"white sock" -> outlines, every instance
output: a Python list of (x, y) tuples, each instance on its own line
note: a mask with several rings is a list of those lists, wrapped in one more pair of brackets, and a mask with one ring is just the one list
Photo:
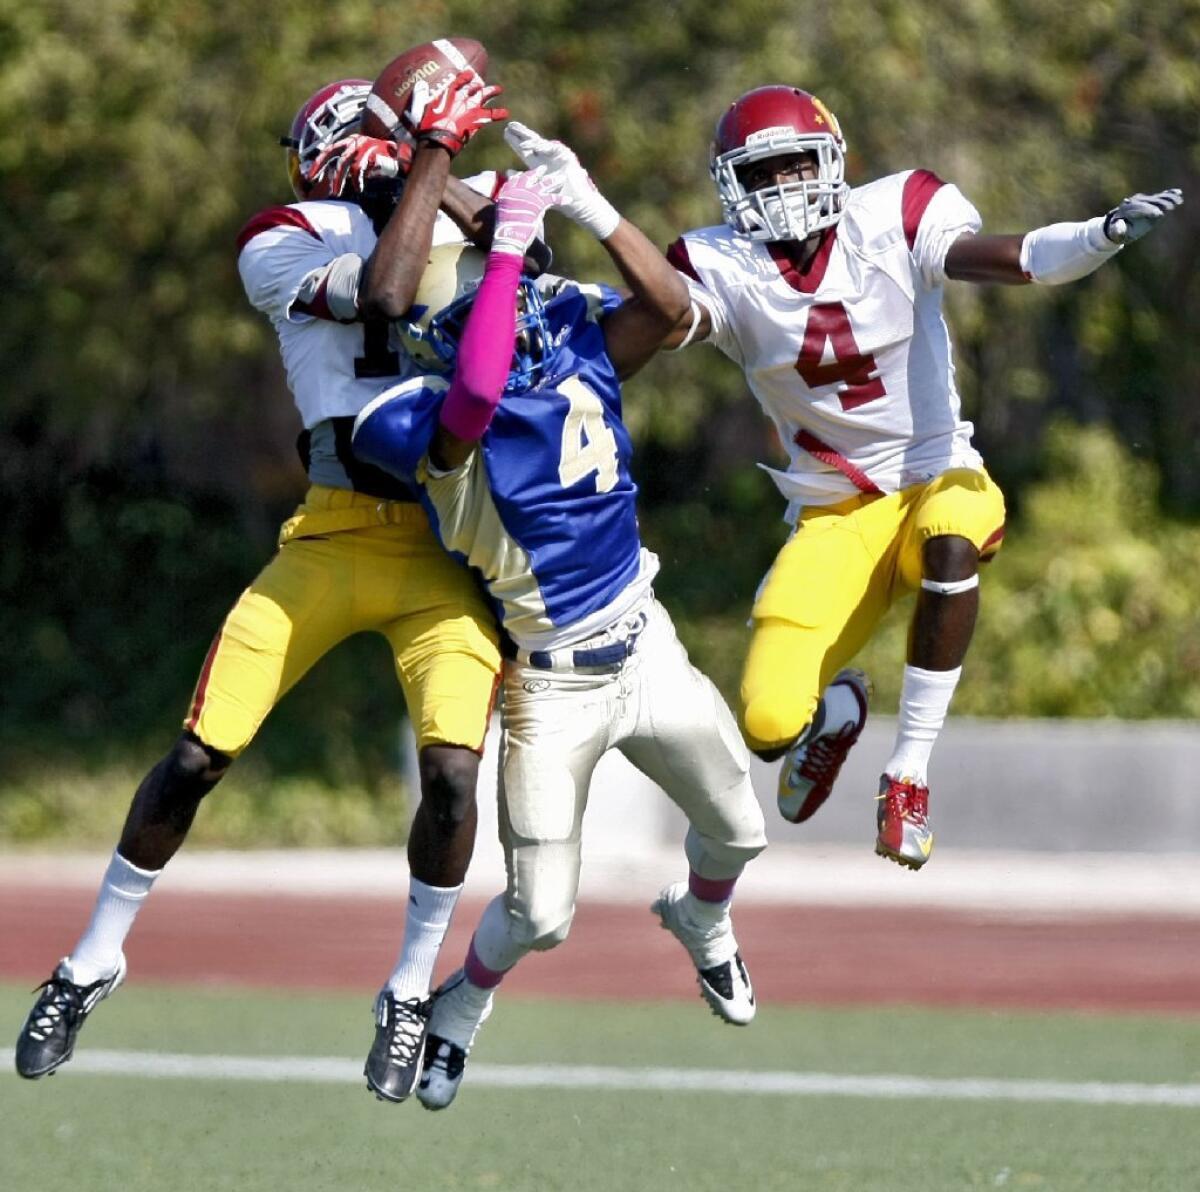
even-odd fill
[(706, 928), (714, 927), (725, 919), (730, 913), (732, 898), (719, 902), (707, 901), (697, 897), (689, 891), (680, 900), (680, 909), (684, 917), (697, 927)]
[(920, 785), (927, 785), (927, 771), (931, 752), (945, 720), (951, 700), (962, 673), (961, 667), (948, 671), (930, 671), (908, 665), (904, 670), (899, 708), (897, 737), (893, 753), (884, 770), (891, 777), (907, 779)]
[(492, 972), (503, 973), (508, 971), (528, 953), (529, 947), (516, 941), (510, 929), (511, 921), (506, 907), (504, 895), (497, 895), (486, 907), (477, 925), (471, 945), (479, 962)]
[(426, 997), (430, 991), (435, 965), (456, 905), (462, 890), (462, 885), (447, 888), (431, 886), (411, 877), (403, 944), (395, 967), (386, 984), (396, 998)]
[(119, 964), (123, 945), (138, 912), (160, 871), (145, 871), (129, 863), (118, 852), (114, 852), (103, 879), (89, 924), (68, 959), (72, 980), (81, 985), (87, 985), (111, 975)]

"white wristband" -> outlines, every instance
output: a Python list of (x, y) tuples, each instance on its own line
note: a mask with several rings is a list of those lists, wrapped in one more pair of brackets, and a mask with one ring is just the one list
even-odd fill
[(588, 198), (586, 205), (580, 205), (575, 214), (577, 221), (601, 241), (605, 240), (615, 232), (621, 218), (616, 209), (598, 192)]
[(1084, 222), (1054, 224), (1027, 232), (1021, 246), (1020, 265), (1026, 276), (1033, 282), (1043, 284), (1061, 284), (1077, 280), (1093, 272), (1120, 250), (1121, 246), (1111, 242), (1104, 233), (1104, 217), (1099, 216)]

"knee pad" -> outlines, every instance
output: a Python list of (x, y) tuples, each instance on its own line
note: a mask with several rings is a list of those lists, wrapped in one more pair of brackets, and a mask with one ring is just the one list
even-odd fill
[(556, 926), (549, 930), (544, 930), (537, 924), (530, 925), (537, 934), (529, 944), (532, 951), (548, 951), (565, 941), (569, 933), (573, 920), (574, 910), (571, 914)]
[(690, 827), (685, 838), (685, 853), (691, 870), (700, 877), (720, 880), (737, 876), (745, 866), (766, 848), (765, 823), (756, 800), (753, 809), (757, 814), (749, 814), (744, 822), (724, 840), (717, 840)]
[(545, 901), (543, 905), (530, 904), (507, 895), (505, 901), (511, 936), (520, 947), (536, 951), (548, 951), (563, 942), (569, 933), (575, 911), (574, 905), (563, 905), (562, 900)]

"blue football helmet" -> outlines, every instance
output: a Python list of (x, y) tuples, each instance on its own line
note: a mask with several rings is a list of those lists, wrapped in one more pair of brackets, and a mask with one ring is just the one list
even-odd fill
[[(450, 377), (454, 370), (463, 330), (484, 272), (486, 256), (469, 244), (456, 243), (434, 247), (410, 310), (398, 323), (407, 353), (424, 372)], [(514, 352), (504, 393), (522, 393), (534, 387), (545, 373), (554, 353), (543, 300), (532, 280), (523, 276), (519, 285)]]

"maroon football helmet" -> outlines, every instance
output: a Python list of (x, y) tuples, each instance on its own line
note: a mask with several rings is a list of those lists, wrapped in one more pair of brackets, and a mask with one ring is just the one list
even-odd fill
[(327, 84), (314, 93), (301, 107), (293, 120), (290, 133), (282, 142), (288, 150), (288, 172), (293, 190), (299, 200), (331, 198), (328, 188), (329, 169), (321, 179), (312, 178), (311, 171), (314, 160), (328, 146), (358, 131), (364, 107), (372, 86), (371, 80), (345, 79)]
[[(836, 118), (818, 98), (800, 89), (778, 84), (750, 90), (732, 103), (717, 124), (709, 163), (726, 223), (739, 234), (760, 241), (801, 240), (839, 221), (849, 190), (845, 180), (845, 143)], [(766, 158), (814, 153), (819, 174), (815, 179), (781, 183), (747, 192), (739, 174), (747, 164)]]

